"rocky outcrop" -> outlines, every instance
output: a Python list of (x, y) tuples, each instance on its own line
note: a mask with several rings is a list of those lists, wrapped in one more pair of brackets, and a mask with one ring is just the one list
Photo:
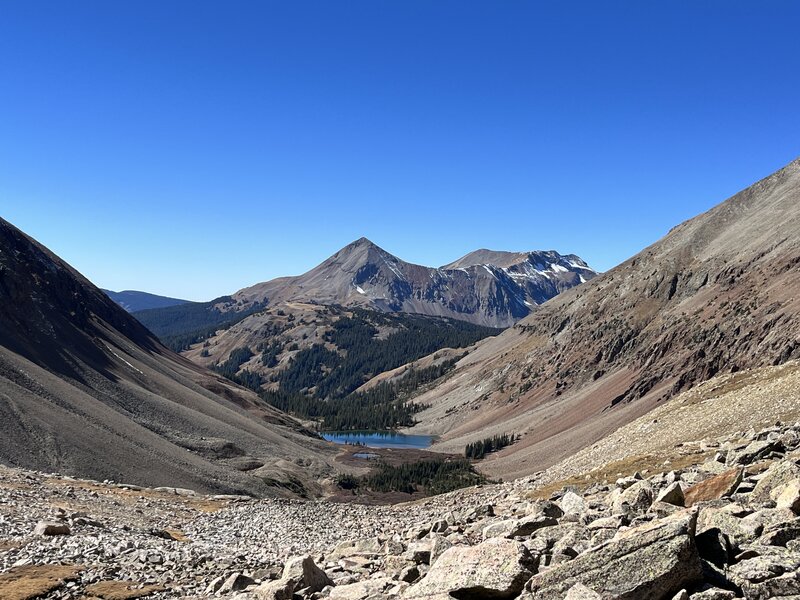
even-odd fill
[(685, 511), (663, 519), (621, 532), (615, 538), (581, 554), (574, 559), (534, 577), (527, 586), (532, 600), (559, 600), (578, 583), (594, 590), (600, 590), (605, 594), (619, 600), (632, 600), (643, 598), (658, 600), (671, 597), (682, 589), (693, 586), (702, 579), (702, 568), (694, 537), (697, 513), (692, 511)]
[(436, 562), (425, 577), (402, 595), (405, 600), (423, 600), (439, 596), (443, 598), (452, 597), (464, 600), (496, 599), (501, 600), (517, 597), (537, 567), (536, 561), (527, 548), (520, 542), (498, 538), (494, 538), (480, 544), (469, 547), (454, 547), (446, 551)]
[[(451, 448), (481, 439), (488, 422), (500, 433), (512, 424), (523, 430), (523, 443), (508, 448), (487, 466), (493, 476), (512, 478), (530, 475), (585, 447), (676, 395), (720, 374), (785, 363), (800, 356), (800, 173), (800, 159), (702, 214), (673, 228), (669, 234), (620, 265), (585, 284), (558, 295), (491, 342), (485, 342), (447, 379), (416, 397), (417, 403), (430, 407), (417, 415), (419, 432), (443, 433), (442, 443)], [(756, 444), (743, 459), (751, 462), (770, 453), (769, 444)]]
[(253, 305), (275, 306), (279, 304), (303, 302), (316, 304), (367, 307), (383, 311), (402, 312), (449, 317), (495, 327), (507, 327), (531, 313), (533, 308), (565, 290), (592, 279), (598, 274), (576, 255), (562, 255), (555, 251), (515, 252), (477, 251), (441, 268), (427, 267), (405, 262), (365, 238), (361, 238), (343, 248), (315, 268), (299, 276), (279, 278), (243, 289), (233, 295), (237, 310), (246, 310)]
[[(280, 500), (256, 500), (233, 496), (216, 497), (137, 487), (60, 479), (0, 467), (0, 498), (5, 528), (0, 543), (0, 572), (30, 565), (87, 565), (58, 599), (87, 595), (89, 591), (120, 586), (145, 590), (157, 600), (184, 597), (229, 600), (427, 600), (475, 599), (554, 600), (716, 600), (784, 598), (800, 596), (800, 515), (797, 507), (800, 424), (780, 425), (689, 445), (667, 471), (646, 470), (603, 476), (544, 492), (534, 478), (458, 491), (411, 504), (386, 507)], [(31, 535), (38, 522), (67, 527), (71, 533), (56, 538)], [(766, 440), (769, 452), (755, 451)]]

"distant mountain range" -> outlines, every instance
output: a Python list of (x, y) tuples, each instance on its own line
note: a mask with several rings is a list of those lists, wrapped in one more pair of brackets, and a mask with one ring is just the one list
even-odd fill
[[(413, 418), (398, 399), (442, 376), (471, 345), (528, 315), (536, 306), (562, 291), (591, 279), (597, 275), (580, 257), (549, 251), (518, 253), (477, 250), (441, 269), (406, 263), (382, 249), (364, 237), (346, 246), (318, 266), (300, 276), (275, 279), (205, 303), (191, 303), (137, 312), (135, 316), (172, 349), (258, 392), (276, 406), (300, 417), (321, 420), (326, 428), (379, 428), (413, 424)], [(422, 361), (401, 370), (403, 382), (396, 375), (387, 375), (394, 383), (367, 394), (353, 394), (358, 388), (413, 361)]]
[(530, 314), (533, 308), (564, 290), (589, 280), (598, 274), (576, 255), (562, 255), (554, 251), (540, 251), (520, 253), (478, 250), (448, 265), (435, 268), (408, 263), (387, 252), (366, 238), (362, 238), (343, 248), (315, 268), (300, 276), (279, 278), (240, 290), (231, 297), (244, 308), (256, 303), (268, 306), (289, 302), (303, 302), (327, 305), (360, 306), (387, 312), (401, 312), (453, 318), (491, 327), (507, 327)]
[(187, 303), (190, 301), (162, 296), (140, 291), (128, 290), (117, 292), (105, 289), (101, 290), (129, 313), (135, 312), (143, 310), (168, 307)]

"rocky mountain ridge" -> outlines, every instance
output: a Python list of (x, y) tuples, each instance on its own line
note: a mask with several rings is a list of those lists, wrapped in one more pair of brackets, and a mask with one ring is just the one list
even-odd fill
[(235, 491), (262, 494), (288, 494), (283, 484), (291, 480), (295, 488), (314, 494), (317, 476), (332, 469), (327, 461), (334, 448), (310, 435), (298, 423), (248, 391), (166, 349), (142, 325), (65, 262), (8, 223), (0, 219), (0, 359), (0, 460), (7, 464), (103, 478), (123, 478), (150, 485), (169, 484), (209, 491)]
[[(258, 302), (271, 306), (288, 302), (303, 302), (327, 305), (360, 306), (390, 312), (404, 312), (454, 318), (492, 327), (507, 327), (530, 313), (532, 308), (564, 290), (593, 278), (597, 273), (576, 255), (561, 255), (554, 251), (521, 253), (499, 252), (480, 250), (441, 268), (434, 268), (408, 263), (392, 255), (364, 237), (343, 248), (318, 266), (300, 276), (279, 278), (240, 290), (232, 296), (245, 307)], [(487, 262), (483, 258), (499, 260), (502, 264)]]
[(500, 336), (486, 340), (462, 360), (448, 379), (416, 399), (431, 408), (418, 414), (417, 432), (443, 435), (441, 450), (452, 451), (487, 435), (506, 432), (522, 433), (522, 440), (484, 465), (491, 475), (519, 476), (541, 469), (595, 442), (607, 433), (635, 419), (676, 394), (721, 373), (786, 362), (800, 353), (800, 161), (796, 161), (705, 213), (674, 228), (666, 237), (593, 281), (559, 295)]
[(158, 308), (163, 308), (187, 303), (190, 301), (163, 296), (135, 290), (126, 290), (117, 292), (110, 290), (102, 289), (109, 297), (127, 311), (131, 313), (143, 310)]

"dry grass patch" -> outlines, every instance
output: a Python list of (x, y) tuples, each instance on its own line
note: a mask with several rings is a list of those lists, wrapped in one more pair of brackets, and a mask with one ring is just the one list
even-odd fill
[(0, 540), (0, 551), (4, 550), (15, 549), (22, 547), (22, 543), (18, 541), (6, 540)]
[(188, 510), (209, 513), (219, 511), (229, 503), (224, 500), (216, 500), (203, 496), (183, 496), (167, 492), (150, 489), (133, 490), (87, 481), (64, 480), (50, 476), (47, 480), (47, 485), (59, 487), (73, 487), (96, 492), (105, 496), (109, 496), (128, 505), (133, 505), (141, 498), (156, 500), (164, 500)]
[(129, 581), (102, 581), (86, 587), (86, 596), (91, 599), (95, 598), (103, 600), (128, 600), (145, 597), (154, 593), (165, 590), (162, 586), (153, 585), (149, 585), (141, 587), (134, 583)]
[(41, 596), (64, 585), (67, 581), (76, 580), (79, 573), (86, 567), (73, 565), (29, 565), (20, 567), (15, 567), (4, 573), (0, 574), (0, 597), (4, 600), (30, 600)]
[[(662, 472), (666, 470), (680, 470), (704, 462), (710, 453), (704, 452), (672, 456), (648, 454), (633, 456), (609, 463), (597, 469), (548, 484), (527, 493), (526, 498), (534, 500), (547, 499), (554, 493), (566, 487), (572, 487), (582, 490), (591, 485), (597, 483), (602, 484), (615, 481), (620, 477), (632, 475), (635, 471), (646, 475)], [(664, 463), (670, 461), (668, 465)]]

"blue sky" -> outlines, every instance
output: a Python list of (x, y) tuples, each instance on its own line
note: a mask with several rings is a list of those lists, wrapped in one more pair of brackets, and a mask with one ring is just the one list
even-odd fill
[(514, 250), (549, 249), (576, 253), (604, 271), (665, 234), (672, 226), (704, 210), (800, 155), (799, 3), (791, 1), (552, 2), (394, 1), (281, 2), (241, 1), (48, 2), (33, 0), (0, 3), (0, 215), (41, 241), (102, 287), (139, 289), (197, 300), (209, 299), (276, 276), (304, 272), (353, 239), (365, 236), (408, 261), (438, 266), (479, 247)]

